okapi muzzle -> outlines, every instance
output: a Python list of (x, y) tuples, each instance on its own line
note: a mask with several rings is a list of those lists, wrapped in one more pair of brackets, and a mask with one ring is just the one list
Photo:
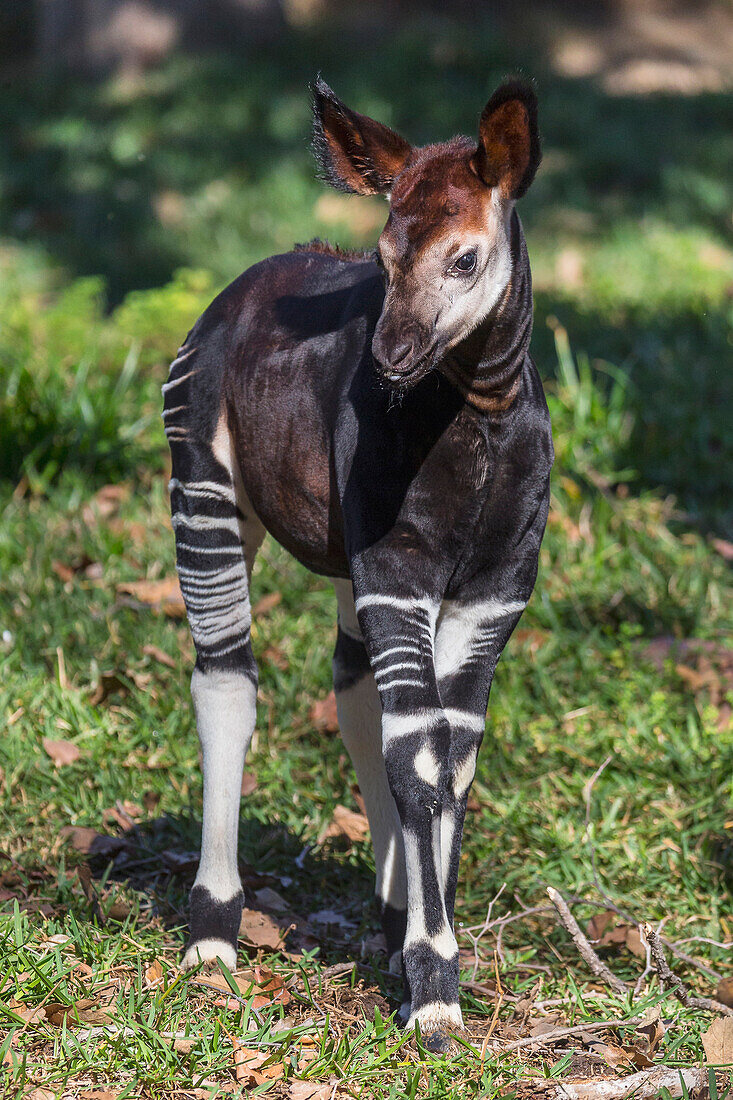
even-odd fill
[(388, 291), (382, 313), (376, 327), (371, 346), (377, 372), (381, 379), (396, 389), (408, 388), (417, 383), (432, 367), (438, 347), (435, 332), (426, 324), (415, 320), (410, 296)]
[(552, 441), (543, 387), (528, 351), (533, 311), (529, 262), (515, 203), (530, 184), (540, 159), (534, 92), (515, 81), (496, 90), (481, 115), (477, 134), (418, 149), (384, 125), (348, 109), (320, 79), (314, 86), (314, 148), (327, 182), (345, 191), (389, 196), (389, 213), (375, 254), (350, 254), (316, 241), (253, 266), (218, 296), (192, 329), (169, 371), (163, 416), (172, 456), (171, 500), (179, 576), (197, 656), (191, 689), (203, 759), (204, 789), (201, 861), (190, 896), (190, 938), (183, 965), (219, 960), (234, 968), (243, 897), (237, 854), (242, 769), (255, 725), (258, 675), (251, 637), (250, 576), (266, 530), (308, 568), (333, 580), (339, 616), (333, 671), (340, 731), (354, 766), (369, 820), (376, 865), (376, 897), (391, 963), (405, 979), (400, 1015), (435, 1050), (445, 1049), (462, 1023), (454, 910), (464, 820), (497, 661), (531, 594), (548, 510)]

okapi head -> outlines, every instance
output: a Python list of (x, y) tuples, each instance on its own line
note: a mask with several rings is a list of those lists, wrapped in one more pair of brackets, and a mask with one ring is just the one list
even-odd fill
[(327, 182), (339, 190), (364, 195), (381, 193), (389, 196), (390, 212), (379, 239), (376, 258), (386, 277), (386, 298), (373, 338), (372, 351), (384, 380), (398, 389), (411, 387), (486, 318), (505, 293), (511, 277), (510, 220), (514, 204), (529, 188), (541, 159), (535, 93), (529, 85), (515, 80), (501, 85), (490, 98), (480, 117), (478, 141), (459, 136), (444, 143), (416, 148), (388, 127), (346, 107), (320, 78), (314, 84), (314, 149)]

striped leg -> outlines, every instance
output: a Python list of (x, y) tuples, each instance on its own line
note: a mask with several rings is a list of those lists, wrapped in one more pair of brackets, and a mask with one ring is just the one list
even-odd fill
[(376, 870), (376, 894), (386, 939), (391, 970), (399, 972), (405, 931), (407, 898), (403, 839), (399, 816), (388, 782), (382, 749), (382, 716), (381, 703), (356, 616), (351, 582), (342, 580), (333, 580), (338, 602), (338, 634), (333, 663), (334, 682), (340, 731), (354, 767), (366, 808), (374, 850)]
[(176, 540), (178, 574), (198, 657), (191, 687), (203, 759), (204, 799), (201, 860), (190, 897), (190, 940), (182, 963), (185, 967), (220, 957), (229, 967), (234, 967), (243, 896), (237, 865), (237, 841), (242, 769), (255, 724), (257, 673), (250, 642), (249, 572), (264, 532), (244, 496), (234, 462), (229, 434), (211, 381), (205, 393), (195, 391), (196, 354), (185, 349), (173, 365), (165, 388), (164, 420), (172, 454), (171, 507)]
[(433, 641), (438, 604), (432, 600), (363, 594), (355, 603), (383, 705), (382, 737), (387, 779), (398, 811), (404, 844), (407, 884), (407, 916), (403, 958), (408, 1003), (408, 1027), (418, 1022), (430, 1048), (443, 1049), (447, 1043), (447, 1033), (463, 1025), (458, 999), (458, 949), (446, 909), (442, 877), (441, 840), (441, 809), (448, 776), (447, 768), (450, 745), (450, 726), (441, 708), (433, 664)]
[(489, 693), (497, 661), (524, 607), (524, 600), (477, 600), (473, 601), (444, 601), (438, 619), (435, 648), (435, 667), (441, 699), (451, 726), (450, 774), (443, 801), (441, 821), (442, 872), (447, 913), (452, 926), (453, 921), (463, 828), (469, 791), (475, 772), (478, 753), (483, 736)]

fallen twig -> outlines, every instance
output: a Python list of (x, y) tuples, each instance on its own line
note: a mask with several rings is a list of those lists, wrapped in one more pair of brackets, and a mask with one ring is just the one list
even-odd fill
[[(674, 955), (683, 962), (698, 969), (716, 981), (720, 981), (723, 976), (720, 972), (692, 957), (679, 949), (678, 943), (669, 941), (660, 935), (660, 942), (669, 948)], [(711, 943), (714, 941), (702, 941)]]
[(553, 1031), (523, 1038), (501, 1046), (496, 1052), (512, 1051), (540, 1045), (551, 1045), (559, 1040), (580, 1035), (587, 1033), (626, 1026), (634, 1022), (643, 1015), (641, 1011), (621, 1020), (615, 1019), (593, 1022), (562, 1028), (558, 1028)]
[(628, 992), (627, 985), (615, 975), (598, 956), (589, 943), (560, 893), (552, 887), (547, 887), (547, 892), (557, 912), (560, 921), (570, 935), (578, 950), (596, 977), (602, 980), (615, 992), (625, 996)]
[(733, 1008), (711, 998), (693, 996), (687, 989), (683, 982), (671, 969), (666, 959), (660, 938), (657, 932), (649, 922), (644, 922), (639, 926), (643, 940), (650, 946), (653, 965), (659, 979), (661, 990), (665, 991), (668, 987), (684, 1007), (695, 1008), (718, 1013), (733, 1017)]
[(552, 1100), (625, 1100), (632, 1097), (636, 1100), (656, 1100), (666, 1090), (665, 1094), (675, 1098), (690, 1096), (708, 1084), (708, 1072), (701, 1068), (673, 1068), (661, 1066), (641, 1071), (623, 1078), (587, 1078), (575, 1081), (559, 1082), (540, 1087), (537, 1094)]

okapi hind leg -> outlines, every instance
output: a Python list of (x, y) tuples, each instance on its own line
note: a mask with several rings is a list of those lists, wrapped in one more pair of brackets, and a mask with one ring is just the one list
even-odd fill
[[(399, 973), (402, 968), (402, 949), (405, 935), (407, 898), (404, 847), (399, 816), (387, 779), (382, 746), (382, 709), (379, 695), (356, 617), (351, 582), (344, 580), (333, 580), (338, 602), (338, 636), (333, 662), (334, 684), (341, 735), (353, 763), (368, 816), (375, 858), (376, 876), (375, 894), (386, 939), (390, 970)], [(409, 1003), (404, 1010), (409, 1014)]]
[[(184, 968), (219, 958), (232, 969), (236, 964), (237, 939), (244, 899), (237, 864), (238, 824), (244, 759), (254, 730), (256, 712), (257, 672), (250, 641), (249, 574), (264, 533), (243, 492), (220, 399), (215, 368), (197, 359), (196, 349), (184, 349), (172, 366), (165, 388), (164, 422), (172, 453), (171, 508), (176, 540), (177, 568), (197, 656), (191, 687), (203, 760), (204, 787), (201, 859), (190, 897), (190, 937), (183, 961)], [(206, 375), (206, 388), (196, 385), (200, 375)]]

